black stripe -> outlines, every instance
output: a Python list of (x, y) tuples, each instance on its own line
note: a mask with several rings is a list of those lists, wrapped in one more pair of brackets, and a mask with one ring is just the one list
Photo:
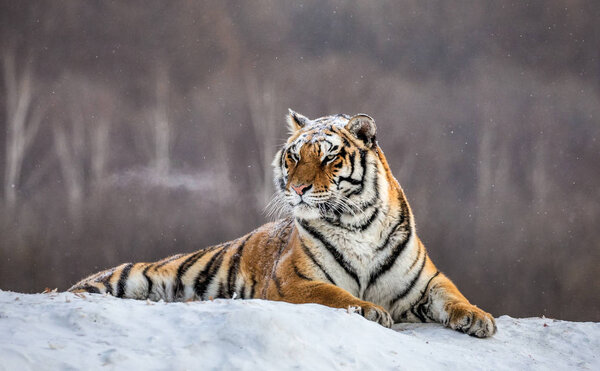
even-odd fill
[(201, 251), (192, 254), (181, 263), (178, 268), (175, 278), (175, 283), (173, 286), (173, 297), (174, 299), (183, 295), (184, 289), (183, 284), (181, 278), (186, 272), (200, 257), (199, 255)]
[[(379, 185), (379, 174), (376, 169), (375, 172), (373, 182), (374, 195), (371, 199), (365, 202), (359, 202), (359, 205), (362, 210), (366, 210), (371, 207), (375, 205), (380, 200)], [(361, 230), (366, 230), (374, 220), (376, 216), (372, 216), (371, 220), (366, 223), (366, 225), (360, 226)], [(365, 174), (367, 170), (365, 166), (364, 170)], [(377, 208), (377, 213), (379, 212), (379, 208)], [(364, 184), (360, 186), (364, 188)], [(364, 177), (363, 180), (364, 183)]]
[(349, 163), (350, 161), (350, 175), (348, 175), (348, 178), (352, 178), (352, 175), (354, 175), (354, 162), (356, 159), (356, 152), (352, 152), (348, 158)]
[(425, 290), (423, 292), (421, 296), (417, 302), (420, 302), (423, 298), (428, 289), (428, 287), (432, 280), (436, 277), (441, 273), (440, 271), (436, 271), (436, 273), (430, 278), (425, 286)]
[[(398, 215), (399, 220), (390, 231), (385, 240), (383, 244), (377, 247), (376, 251), (380, 251), (386, 248), (392, 235), (396, 233), (398, 228), (402, 226), (405, 221), (410, 221), (410, 217), (408, 214), (408, 208), (404, 198), (400, 194), (400, 204), (401, 202), (399, 213), (399, 217)], [(407, 231), (410, 235), (411, 231), (410, 224), (406, 224), (408, 225), (403, 226), (404, 228), (408, 227)]]
[[(189, 269), (200, 259), (208, 252), (213, 250), (217, 247), (213, 246), (206, 249), (200, 250), (192, 254), (179, 265), (175, 279), (175, 284), (173, 287), (173, 297), (175, 301), (176, 298), (183, 297), (184, 291), (184, 287), (182, 282), (182, 278)], [(224, 249), (227, 245), (227, 244), (223, 246)]]
[(253, 278), (252, 277), (252, 282), (250, 294), (249, 298), (252, 299), (254, 298), (256, 285), (257, 283), (255, 279)]
[(423, 291), (423, 294), (421, 294), (421, 298), (419, 298), (419, 301), (423, 300), (423, 296), (425, 296), (425, 292), (426, 292), (427, 292), (427, 288), (433, 279), (437, 277), (442, 272), (438, 271), (428, 280), (430, 281), (427, 281), (427, 285), (425, 285), (425, 291)]
[(348, 152), (345, 147), (342, 147), (338, 153), (338, 156), (342, 158), (345, 158), (348, 153)]
[(414, 303), (421, 303), (412, 307), (411, 312), (416, 316), (423, 322), (426, 322), (426, 318), (432, 319), (429, 312), (430, 303), (431, 297), (428, 297), (428, 300), (424, 303), (422, 303), (424, 297), (427, 292), (430, 291), (429, 284), (430, 286), (431, 281), (441, 273), (440, 271), (436, 271), (436, 272), (428, 281), (419, 299)]
[[(379, 213), (379, 209), (375, 208), (369, 219), (362, 224), (346, 224), (342, 223), (338, 216), (337, 220), (327, 217), (323, 217), (323, 220), (329, 224), (338, 227), (351, 231), (359, 230), (364, 232), (374, 222), (377, 217)], [(340, 212), (349, 216), (350, 214), (344, 211)], [(337, 211), (339, 210), (334, 210)]]
[(275, 273), (272, 278), (274, 282), (279, 296), (281, 297), (285, 296), (284, 295), (281, 289), (281, 283), (279, 279)]
[(176, 255), (166, 258), (161, 261), (157, 262), (155, 266), (155, 269), (157, 269), (179, 258), (183, 256), (185, 254), (176, 254)]
[[(202, 299), (205, 292), (212, 281), (214, 277), (215, 273), (220, 266), (222, 262), (225, 249), (219, 249), (211, 258), (204, 268), (204, 269), (199, 272), (195, 280), (194, 289), (197, 296)], [(213, 269), (215, 264), (217, 265), (217, 269)]]
[[(367, 289), (368, 290), (370, 286), (374, 285), (379, 277), (380, 277), (389, 270), (390, 270), (397, 260), (399, 256), (405, 248), (411, 236), (411, 231), (412, 230), (408, 229), (408, 233), (406, 237), (399, 242), (377, 271), (371, 273)], [(420, 257), (420, 251), (418, 255)]]
[(377, 247), (376, 250), (377, 252), (384, 250), (388, 245), (389, 241), (391, 238), (398, 230), (401, 227), (402, 221), (398, 221), (390, 230), (385, 239), (384, 243)]
[(235, 296), (240, 299), (245, 299), (245, 294), (246, 288), (245, 283), (242, 283), (242, 285), (240, 289), (240, 293)]
[(304, 280), (307, 280), (312, 281), (312, 279), (302, 273), (296, 265), (294, 262), (293, 267), (294, 271), (297, 276)]
[(229, 266), (227, 282), (228, 288), (228, 293), (229, 297), (232, 297), (235, 290), (235, 286), (238, 272), (240, 268), (240, 263), (243, 252), (244, 247), (247, 241), (253, 236), (255, 232), (252, 232), (243, 240), (236, 250), (231, 259), (230, 268)]
[(418, 253), (416, 258), (415, 256), (415, 259), (411, 264), (408, 270), (409, 271), (413, 270), (412, 269), (417, 263), (419, 261), (422, 254), (423, 252), (424, 254), (425, 249), (419, 246), (419, 248)]
[[(212, 283), (219, 272), (224, 260), (224, 255), (225, 249), (221, 250), (223, 252), (217, 259), (209, 272), (209, 276), (208, 285), (205, 287), (208, 289)], [(220, 289), (218, 290), (220, 291), (224, 288), (224, 284), (221, 282), (219, 285)], [(217, 297), (224, 297), (221, 292), (218, 293), (222, 295), (217, 295)]]
[(209, 251), (212, 249), (209, 249), (211, 248), (207, 249), (200, 250), (192, 254), (186, 259), (182, 262), (178, 268), (176, 278), (179, 282), (180, 281), (182, 277), (192, 265), (193, 265), (203, 256)]
[(219, 284), (219, 288), (217, 293), (216, 298), (230, 298), (223, 282), (220, 282)]
[(399, 215), (398, 217), (401, 222), (408, 221), (410, 222), (410, 212), (408, 206), (408, 205), (404, 196), (401, 192), (399, 195), (400, 206)]
[(364, 189), (364, 184), (367, 174), (367, 151), (363, 150), (360, 150), (361, 162), (361, 166), (363, 170), (363, 173), (361, 179), (361, 189), (359, 193), (358, 194), (362, 193)]
[(319, 262), (318, 262), (313, 254), (304, 243), (304, 242), (301, 241), (301, 245), (305, 254), (309, 257), (314, 264), (323, 272), (328, 281), (333, 284), (337, 286), (334, 280), (333, 279), (327, 272)]
[(407, 311), (403, 311), (399, 316), (399, 319), (401, 319), (397, 322), (405, 322), (407, 318)]
[(411, 310), (412, 314), (416, 317), (423, 323), (427, 322), (426, 321), (426, 317), (422, 307), (420, 306), (416, 307), (412, 307)]
[(97, 287), (87, 284), (83, 286), (80, 288), (86, 291), (86, 292), (91, 293), (99, 294), (101, 293), (99, 289)]
[(331, 254), (339, 265), (354, 279), (358, 286), (360, 291), (361, 285), (357, 274), (353, 267), (346, 261), (341, 253), (332, 245), (328, 242), (322, 234), (315, 229), (309, 226), (305, 220), (300, 220), (300, 223), (305, 230), (314, 238), (320, 241), (324, 246)]
[[(339, 188), (339, 184), (343, 181), (344, 181), (356, 186), (361, 185), (362, 183), (360, 179), (356, 179), (348, 177), (340, 177), (337, 183), (338, 185), (338, 190)], [(360, 193), (360, 189), (352, 192), (349, 194), (351, 195)]]
[(379, 213), (379, 208), (375, 208), (375, 210), (372, 215), (367, 221), (367, 222), (357, 228), (361, 230), (361, 231), (365, 231), (367, 228), (371, 226), (371, 225), (377, 217)]
[[(349, 175), (345, 177), (339, 177), (336, 183), (339, 190), (339, 186), (342, 181), (346, 181), (352, 184), (356, 185), (360, 184), (360, 180), (356, 180), (351, 176), (354, 174), (355, 168), (355, 158), (356, 154), (357, 153), (353, 152), (349, 154), (349, 162), (351, 166), (351, 171)], [(345, 149), (341, 149), (345, 152), (346, 152)]]
[(149, 277), (147, 273), (150, 268), (154, 265), (150, 264), (143, 270), (143, 275), (145, 278), (147, 282), (147, 297), (149, 297), (152, 292), (153, 286), (153, 282), (151, 278)]
[(101, 281), (100, 282), (105, 286), (106, 290), (106, 292), (110, 294), (111, 295), (113, 295), (113, 288), (111, 283), (110, 282), (111, 279), (114, 274), (115, 270), (114, 268), (113, 268), (110, 274), (106, 278)]
[(391, 301), (390, 306), (393, 306), (396, 302), (400, 300), (409, 294), (409, 293), (414, 287), (414, 286), (420, 277), (421, 274), (424, 268), (426, 260), (427, 260), (427, 255), (423, 254), (424, 256), (422, 260), (423, 260), (419, 269), (411, 281), (403, 291), (401, 292)]
[(409, 210), (406, 201), (401, 192), (399, 196), (400, 205), (398, 221), (390, 230), (390, 231), (387, 235), (383, 244), (376, 248), (376, 251), (382, 251), (387, 247), (392, 236), (396, 234), (401, 226), (406, 235), (392, 250), (390, 254), (385, 260), (382, 266), (376, 272), (372, 272), (367, 286), (367, 290), (376, 283), (377, 279), (392, 268), (399, 256), (405, 248), (412, 234), (412, 230), (409, 224), (404, 222), (410, 222)]
[(373, 206), (379, 201), (380, 201), (379, 186), (379, 174), (376, 169), (373, 181), (374, 183), (373, 187), (374, 191), (374, 195), (373, 196), (370, 200), (366, 201), (358, 201), (357, 203), (360, 208), (364, 210)]
[(134, 264), (130, 263), (129, 263), (122, 269), (119, 280), (118, 280), (116, 297), (122, 298), (123, 297), (125, 293), (126, 283), (129, 276), (130, 271)]
[(379, 185), (379, 174), (377, 170), (375, 170), (375, 172), (373, 182), (374, 195), (372, 199), (363, 204), (362, 202), (360, 206), (361, 206), (363, 210), (365, 210), (369, 207), (373, 206), (374, 204), (380, 200)]
[(475, 322), (473, 317), (471, 316), (467, 316), (468, 322), (469, 320), (468, 324), (461, 328), (460, 330), (465, 333), (469, 333), (470, 328), (471, 328), (474, 323)]
[[(363, 181), (347, 177), (340, 177), (338, 183), (342, 183), (340, 182), (345, 181), (353, 185), (361, 185)], [(360, 187), (359, 189), (354, 191), (350, 193), (350, 195), (359, 194), (362, 190)]]
[(361, 149), (359, 152), (361, 157), (360, 160), (360, 164), (363, 170), (360, 181), (360, 187), (356, 190), (353, 191), (348, 194), (348, 198), (349, 197), (353, 195), (359, 195), (363, 193), (364, 189), (364, 184), (367, 173), (367, 169), (366, 156), (367, 152), (366, 151)]

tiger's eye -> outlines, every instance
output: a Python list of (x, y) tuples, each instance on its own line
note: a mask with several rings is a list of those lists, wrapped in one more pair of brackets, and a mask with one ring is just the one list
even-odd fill
[(331, 163), (333, 161), (338, 157), (337, 154), (332, 154), (325, 157), (322, 163), (325, 164)]

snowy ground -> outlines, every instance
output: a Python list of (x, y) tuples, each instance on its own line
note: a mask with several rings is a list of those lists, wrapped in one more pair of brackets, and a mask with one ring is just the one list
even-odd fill
[(495, 370), (536, 369), (568, 370), (579, 369), (600, 370), (600, 323), (579, 323), (537, 318), (515, 319), (505, 316), (498, 318), (498, 332), (493, 338), (481, 340), (431, 324), (400, 324), (389, 330), (346, 311), (312, 304), (298, 305), (257, 300), (221, 300), (185, 303), (153, 303), (93, 295), (78, 296), (68, 293), (55, 293), (32, 295), (0, 291), (0, 370), (81, 369), (109, 369), (150, 370), (154, 369), (197, 370), (224, 369), (269, 370), (302, 369), (315, 370), (349, 369), (364, 370), (407, 369), (491, 369)]

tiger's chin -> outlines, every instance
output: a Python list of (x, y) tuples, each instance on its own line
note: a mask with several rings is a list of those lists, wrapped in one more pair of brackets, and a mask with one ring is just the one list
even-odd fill
[(306, 220), (323, 218), (320, 211), (319, 208), (310, 205), (306, 203), (301, 203), (293, 206), (293, 213), (294, 217)]

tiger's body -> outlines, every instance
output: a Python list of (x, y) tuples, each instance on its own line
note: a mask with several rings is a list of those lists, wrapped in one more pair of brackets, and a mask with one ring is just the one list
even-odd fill
[(291, 210), (292, 215), (276, 222), (267, 224), (236, 240), (188, 254), (175, 255), (154, 263), (129, 263), (92, 275), (73, 286), (69, 291), (103, 293), (128, 298), (173, 301), (204, 300), (211, 298), (256, 298), (297, 303), (317, 303), (338, 308), (354, 307), (365, 317), (389, 328), (394, 322), (436, 322), (478, 337), (491, 336), (497, 331), (493, 317), (470, 303), (444, 274), (436, 269), (416, 233), (412, 212), (401, 187), (393, 176), (385, 158), (375, 139), (375, 122), (366, 115), (349, 116), (339, 115), (312, 120), (291, 111), (288, 120), (292, 133), (285, 146), (276, 155), (273, 163), (278, 194), (275, 204)]

